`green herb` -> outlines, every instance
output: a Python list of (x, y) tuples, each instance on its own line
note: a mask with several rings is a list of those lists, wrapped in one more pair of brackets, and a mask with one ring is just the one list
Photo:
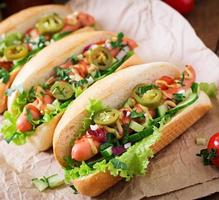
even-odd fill
[(113, 165), (115, 169), (120, 169), (124, 170), (128, 169), (127, 165), (123, 162), (115, 158), (109, 161), (113, 164)]
[(77, 56), (78, 55), (72, 55), (71, 60), (73, 64), (77, 64), (79, 60)]
[(185, 74), (183, 72), (180, 77), (179, 84), (182, 86), (184, 86)]
[(57, 75), (59, 79), (62, 80), (66, 81), (70, 81), (70, 79), (69, 75), (68, 75), (71, 70), (70, 68), (64, 69), (65, 68), (56, 67), (55, 69), (56, 77)]
[(206, 149), (202, 149), (199, 154), (195, 154), (198, 156), (202, 158), (203, 160), (203, 164), (206, 165), (211, 165), (212, 163), (212, 159), (216, 157), (217, 153), (217, 150), (215, 149), (209, 149), (211, 150)]
[(114, 41), (111, 41), (110, 43), (113, 49), (114, 48), (121, 48), (123, 46), (122, 41), (124, 36), (125, 35), (121, 32), (117, 34), (117, 39), (114, 43)]
[(132, 111), (131, 112), (130, 117), (133, 119), (137, 118), (144, 119), (145, 118), (144, 113), (145, 112), (141, 112), (139, 113), (134, 110)]
[(186, 99), (184, 98), (186, 98), (184, 94), (180, 93), (176, 93), (172, 95), (174, 96), (173, 97), (176, 102), (180, 102), (184, 100)]
[[(8, 73), (4, 68), (0, 68), (0, 79), (2, 79), (3, 83), (7, 83), (10, 77), (9, 71)], [(1, 67), (1, 66), (0, 65), (0, 67)]]

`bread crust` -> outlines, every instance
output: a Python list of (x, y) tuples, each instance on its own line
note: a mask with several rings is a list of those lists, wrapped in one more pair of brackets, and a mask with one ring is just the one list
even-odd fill
[(36, 6), (25, 9), (19, 12), (12, 15), (4, 20), (0, 23), (0, 34), (8, 33), (18, 31), (24, 32), (25, 31), (35, 24), (39, 18), (40, 17), (46, 14), (54, 13), (55, 12), (59, 14), (60, 16), (65, 17), (66, 15), (71, 13), (73, 11), (68, 7), (63, 5), (59, 5), (51, 4), (50, 5)]
[[(60, 121), (56, 128), (53, 140), (54, 156), (63, 167), (65, 164), (63, 158), (70, 155), (71, 149), (70, 140), (71, 142), (73, 136), (81, 125), (81, 122), (86, 115), (85, 109), (89, 99), (94, 98), (101, 100), (105, 104), (112, 107), (118, 108), (130, 95), (132, 88), (139, 83), (146, 82), (150, 83), (161, 76), (166, 75), (178, 77), (180, 73), (179, 70), (169, 63), (153, 63), (151, 64), (131, 67), (120, 72), (118, 72), (96, 83), (70, 106)], [(199, 98), (196, 102), (179, 113), (174, 117), (171, 120), (168, 124), (163, 127), (161, 139), (156, 144), (152, 146), (154, 153), (158, 152), (179, 136), (207, 112), (212, 106), (211, 101), (205, 93), (201, 92)], [(74, 180), (73, 183), (76, 188), (81, 194), (89, 196), (96, 196), (100, 194), (120, 180), (121, 180), (121, 177), (114, 177), (108, 172), (100, 172)], [(73, 111), (76, 106), (78, 110)], [(126, 94), (121, 94), (123, 92)]]
[[(45, 81), (51, 74), (56, 66), (63, 63), (66, 59), (75, 54), (79, 53), (88, 45), (95, 42), (112, 37), (113, 33), (108, 32), (104, 31), (92, 31), (94, 32), (89, 32), (72, 35), (68, 36), (60, 41), (50, 45), (41, 51), (24, 66), (13, 82), (11, 87), (22, 86), (25, 91), (36, 85)], [(40, 151), (44, 151), (52, 146), (52, 138), (54, 131), (55, 126), (57, 122), (54, 118), (54, 122), (47, 124), (43, 124), (36, 129), (36, 133), (28, 139), (36, 149)], [(121, 65), (120, 69), (127, 67), (131, 65), (143, 63), (138, 56), (134, 54), (134, 55)], [(18, 94), (17, 90), (8, 97), (8, 110), (12, 113), (12, 105)], [(42, 145), (39, 141), (43, 141)], [(43, 128), (40, 127), (43, 125)], [(38, 131), (39, 128), (41, 131)], [(53, 126), (54, 128), (50, 128)], [(62, 49), (62, 51), (59, 50)]]

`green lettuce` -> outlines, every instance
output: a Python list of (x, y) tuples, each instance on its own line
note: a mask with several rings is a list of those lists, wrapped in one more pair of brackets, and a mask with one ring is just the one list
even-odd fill
[(153, 152), (151, 148), (152, 145), (158, 141), (160, 137), (160, 133), (159, 129), (155, 128), (153, 134), (145, 138), (139, 142), (138, 142), (132, 146), (124, 153), (120, 156), (118, 156), (112, 159), (108, 162), (105, 161), (107, 160), (102, 160), (101, 162), (97, 162), (92, 168), (89, 166), (84, 162), (83, 161), (80, 167), (76, 167), (72, 169), (66, 169), (65, 172), (65, 178), (66, 182), (70, 182), (73, 179), (77, 179), (81, 177), (96, 173), (97, 172), (104, 172), (108, 171), (114, 176), (118, 176), (118, 175), (124, 178), (128, 181), (129, 180), (134, 176), (139, 175), (143, 175), (146, 173), (146, 169), (149, 163), (149, 159), (153, 157)]
[(215, 83), (210, 83), (202, 82), (198, 85), (200, 86), (200, 90), (204, 91), (210, 98), (215, 98), (217, 93), (217, 87)]

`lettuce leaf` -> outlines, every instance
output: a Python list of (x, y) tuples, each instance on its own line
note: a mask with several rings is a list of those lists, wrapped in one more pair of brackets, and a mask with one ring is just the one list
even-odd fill
[(128, 181), (129, 180), (134, 176), (139, 175), (143, 175), (146, 173), (146, 169), (149, 163), (149, 159), (153, 157), (153, 152), (151, 148), (152, 145), (158, 141), (160, 137), (160, 133), (159, 129), (155, 128), (154, 129), (154, 133), (151, 135), (138, 142), (129, 148), (125, 153), (120, 156), (118, 156), (108, 162), (106, 162), (106, 160), (101, 161), (94, 164), (93, 168), (89, 167), (84, 161), (80, 167), (76, 167), (72, 169), (65, 170), (65, 176), (66, 182), (70, 182), (73, 179), (77, 179), (84, 176), (98, 172), (104, 172), (108, 171), (114, 176), (118, 176), (118, 175), (124, 178)]

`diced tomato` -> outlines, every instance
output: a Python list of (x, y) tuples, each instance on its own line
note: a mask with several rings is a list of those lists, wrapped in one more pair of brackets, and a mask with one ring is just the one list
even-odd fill
[(179, 90), (180, 88), (176, 85), (178, 84), (173, 84), (175, 85), (171, 85), (174, 87), (171, 87), (166, 90), (162, 90), (163, 93), (166, 98), (171, 99), (173, 98), (173, 94), (177, 93)]
[(73, 32), (81, 28), (82, 26), (83, 25), (79, 22), (78, 22), (74, 25), (65, 24), (62, 30), (62, 32)]
[(140, 113), (144, 111), (143, 110), (140, 104), (136, 104), (135, 107), (136, 112)]
[(195, 82), (196, 78), (196, 74), (194, 69), (191, 65), (187, 65), (183, 73), (184, 75), (184, 79), (183, 84), (184, 86), (182, 87), (186, 88), (190, 88), (191, 87), (193, 82)]
[(60, 68), (65, 68), (66, 69), (70, 67), (71, 65), (72, 67), (72, 61), (70, 59), (68, 60), (64, 63), (60, 65)]
[(174, 80), (172, 77), (168, 76), (163, 76), (157, 81), (162, 81), (157, 83), (158, 87), (160, 87), (161, 90), (166, 90), (170, 87), (169, 86), (176, 82)]
[(149, 109), (149, 112), (152, 118), (155, 118), (157, 114), (156, 112), (157, 111), (153, 109)]
[(81, 60), (82, 61), (78, 61), (80, 62), (72, 67), (77, 70), (80, 76), (84, 78), (88, 73), (88, 65), (85, 61)]
[(9, 71), (13, 65), (13, 62), (9, 61), (0, 61), (0, 68), (3, 68), (7, 71)]
[(120, 112), (120, 120), (122, 124), (129, 124), (131, 120), (130, 114), (131, 110), (129, 109), (123, 108), (125, 109), (121, 109)]
[(112, 57), (116, 57), (117, 53), (118, 54), (120, 50), (119, 48), (114, 48), (110, 50)]
[(32, 38), (35, 38), (39, 36), (40, 35), (39, 31), (35, 28), (32, 28), (28, 29), (25, 33), (25, 35), (27, 35)]
[(84, 161), (89, 159), (93, 157), (95, 154), (92, 150), (92, 148), (90, 142), (89, 143), (88, 139), (92, 140), (93, 143), (97, 149), (99, 148), (100, 144), (100, 143), (94, 140), (91, 139), (93, 138), (82, 137), (81, 139), (76, 141), (72, 149), (71, 154), (72, 159), (79, 161)]
[(95, 21), (94, 17), (93, 17), (90, 15), (86, 13), (80, 12), (77, 16), (78, 21), (82, 23), (84, 27), (85, 26), (90, 26), (95, 24)]
[(131, 48), (129, 49), (133, 49), (137, 47), (138, 46), (136, 42), (133, 40), (125, 37), (124, 39), (123, 37), (123, 44), (125, 45), (127, 45)]
[(105, 43), (107, 41), (105, 40), (101, 40), (95, 43), (98, 45), (101, 45)]

